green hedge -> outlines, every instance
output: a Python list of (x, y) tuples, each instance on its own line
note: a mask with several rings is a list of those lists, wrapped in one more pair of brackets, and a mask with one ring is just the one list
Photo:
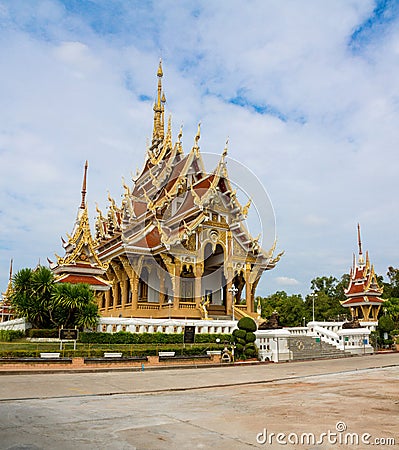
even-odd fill
[(62, 357), (103, 357), (104, 352), (121, 352), (125, 357), (132, 356), (150, 356), (157, 355), (159, 351), (173, 351), (178, 355), (206, 355), (207, 350), (222, 350), (223, 344), (196, 344), (183, 346), (183, 344), (161, 344), (156, 346), (152, 345), (131, 345), (121, 344), (117, 345), (95, 344), (81, 345), (75, 350), (69, 347), (65, 348), (61, 351), (57, 348), (44, 347), (40, 344), (33, 348), (29, 346), (25, 349), (17, 348), (11, 349), (4, 349), (0, 350), (0, 358), (12, 357), (12, 358), (35, 357), (39, 357), (41, 351), (55, 351), (60, 352)]
[(24, 332), (21, 330), (0, 330), (0, 341), (3, 342), (10, 342), (24, 337)]
[[(83, 332), (79, 334), (79, 342), (83, 343), (102, 344), (183, 344), (183, 333), (176, 334), (160, 333), (133, 333), (121, 331), (120, 332), (114, 333)], [(220, 343), (231, 342), (231, 335), (227, 334), (195, 334), (195, 343), (216, 343), (216, 339), (220, 339)]]
[(26, 332), (27, 337), (34, 338), (59, 338), (59, 330), (57, 329), (30, 329)]

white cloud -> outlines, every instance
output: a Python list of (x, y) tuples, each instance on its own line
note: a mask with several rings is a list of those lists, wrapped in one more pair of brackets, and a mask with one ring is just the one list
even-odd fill
[(285, 286), (295, 286), (300, 284), (300, 282), (294, 278), (291, 278), (282, 276), (276, 278), (276, 282), (280, 285)]
[(157, 61), (161, 55), (164, 62), (164, 83), (168, 112), (173, 113), (173, 136), (184, 123), (183, 143), (186, 151), (191, 148), (198, 122), (202, 121), (201, 150), (220, 154), (229, 136), (229, 155), (245, 164), (260, 178), (270, 196), (276, 213), (278, 246), (287, 251), (275, 270), (264, 275), (258, 291), (260, 296), (279, 288), (278, 279), (298, 280), (287, 289), (309, 290), (310, 280), (318, 275), (342, 275), (350, 265), (352, 251), (356, 250), (356, 222), (361, 221), (367, 247), (380, 274), (399, 260), (397, 186), (399, 134), (398, 17), (394, 16), (389, 26), (371, 35), (358, 53), (350, 47), (352, 33), (373, 15), (374, 2), (361, 0), (325, 2), (311, 1), (207, 2), (201, 5), (173, 2), (154, 8), (149, 4), (131, 7), (117, 0), (99, 4), (92, 10), (69, 9), (68, 2), (40, 1), (37, 8), (17, 1), (1, 5), (0, 71), (0, 291), (6, 287), (10, 257), (14, 257), (15, 269), (34, 264), (61, 251), (59, 236), (71, 231), (79, 199), (84, 160), (89, 159), (88, 200), (93, 220), (95, 200), (104, 208), (107, 188), (117, 200), (122, 192), (121, 177), (128, 179), (143, 162), (146, 138), (152, 134), (152, 102), (139, 99), (155, 98)]

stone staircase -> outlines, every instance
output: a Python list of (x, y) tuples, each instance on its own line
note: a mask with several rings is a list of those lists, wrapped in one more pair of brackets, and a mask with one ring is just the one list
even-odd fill
[(350, 355), (330, 344), (321, 341), (316, 343), (316, 339), (309, 336), (298, 335), (288, 338), (288, 345), (289, 349), (292, 353), (292, 360), (301, 360), (324, 359), (341, 358), (350, 356)]

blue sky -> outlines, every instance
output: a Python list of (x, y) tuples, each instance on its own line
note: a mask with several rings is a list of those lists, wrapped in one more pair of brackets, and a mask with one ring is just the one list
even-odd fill
[(276, 215), (278, 248), (286, 252), (276, 269), (264, 275), (258, 291), (262, 296), (280, 290), (307, 295), (312, 277), (327, 275), (340, 276), (350, 268), (352, 251), (356, 251), (356, 223), (361, 222), (364, 247), (369, 250), (377, 272), (384, 275), (389, 265), (399, 267), (398, 211), (399, 85), (399, 1), (346, 0), (228, 1), (112, 1), (0, 0), (0, 291), (6, 290), (10, 258), (14, 258), (15, 271), (62, 252), (60, 237), (71, 232), (79, 200), (84, 160), (89, 159), (88, 203), (93, 224), (96, 202), (105, 210), (108, 189), (117, 200), (122, 192), (122, 176), (128, 179), (141, 167), (152, 125), (152, 104), (156, 91), (156, 70), (160, 56), (163, 60), (167, 112), (172, 114), (174, 139), (183, 124), (183, 145), (186, 152), (191, 148), (198, 124), (202, 122), (201, 151), (220, 154), (229, 137), (229, 155), (251, 169), (263, 184), (272, 201)]

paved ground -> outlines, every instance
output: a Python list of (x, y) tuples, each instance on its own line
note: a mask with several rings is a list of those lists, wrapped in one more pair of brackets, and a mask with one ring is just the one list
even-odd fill
[[(399, 448), (399, 354), (388, 354), (333, 360), (251, 366), (133, 372), (111, 372), (105, 373), (0, 375), (0, 449), (189, 449), (243, 449), (256, 448), (285, 449), (364, 449), (375, 443), (375, 438), (386, 439), (382, 448)], [(317, 442), (321, 433), (327, 433), (322, 444), (312, 443), (312, 435), (300, 436), (304, 433), (314, 433)], [(360, 440), (359, 445), (345, 444), (345, 438), (355, 443), (357, 434)], [(285, 433), (278, 442), (271, 433)], [(360, 443), (363, 433), (369, 433), (371, 437), (363, 436), (365, 443)]]

